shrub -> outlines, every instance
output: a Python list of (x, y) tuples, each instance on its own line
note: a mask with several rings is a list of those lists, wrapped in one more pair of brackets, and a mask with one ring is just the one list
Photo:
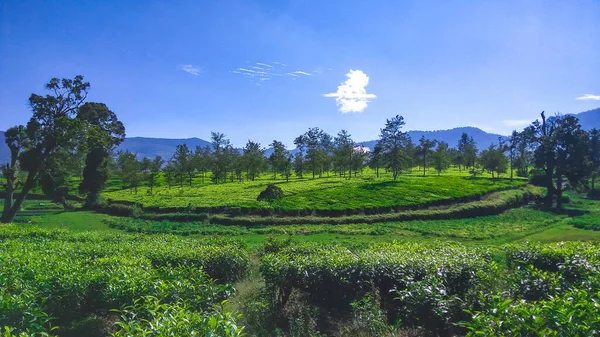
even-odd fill
[(284, 193), (280, 187), (274, 184), (268, 184), (265, 190), (262, 191), (257, 198), (257, 201), (267, 201), (271, 202), (273, 201), (282, 199), (284, 197)]

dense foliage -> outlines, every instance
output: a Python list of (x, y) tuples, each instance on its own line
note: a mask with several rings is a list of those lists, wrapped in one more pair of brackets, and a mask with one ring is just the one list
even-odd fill
[[(86, 322), (110, 326), (115, 320), (115, 309), (123, 319), (115, 332), (115, 336), (162, 335), (153, 322), (172, 322), (173, 332), (197, 331), (191, 335), (204, 336), (210, 331), (222, 336), (238, 336), (240, 331), (235, 325), (235, 317), (223, 311), (220, 304), (234, 290), (228, 283), (243, 277), (249, 262), (247, 253), (236, 244), (217, 240), (196, 240), (162, 236), (138, 236), (109, 233), (73, 233), (63, 230), (47, 230), (11, 225), (0, 226), (0, 325), (15, 335), (24, 332), (31, 335), (65, 333)], [(173, 315), (196, 323), (189, 326), (174, 319)], [(232, 334), (220, 334), (227, 329)]]
[[(521, 336), (545, 335), (568, 336), (593, 336), (600, 331), (600, 320), (597, 314), (600, 291), (600, 245), (588, 243), (530, 244), (508, 246), (501, 250), (489, 251), (444, 242), (431, 245), (402, 243), (372, 245), (366, 248), (355, 248), (304, 244), (287, 246), (265, 254), (261, 259), (261, 271), (265, 279), (267, 293), (273, 304), (273, 315), (285, 318), (290, 313), (288, 306), (297, 306), (299, 301), (312, 310), (312, 319), (304, 322), (313, 324), (318, 331), (330, 331), (335, 328), (325, 316), (351, 320), (357, 302), (365, 298), (378, 299), (385, 316), (384, 323), (405, 328), (418, 328), (435, 335), (450, 336), (457, 334), (496, 336), (500, 335)], [(506, 253), (507, 263), (501, 263), (492, 257)]]

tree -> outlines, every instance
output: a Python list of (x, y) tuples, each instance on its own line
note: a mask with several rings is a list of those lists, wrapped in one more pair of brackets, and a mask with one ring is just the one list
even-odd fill
[(96, 204), (101, 190), (104, 189), (109, 176), (108, 163), (108, 159), (114, 148), (124, 141), (125, 137), (125, 127), (118, 119), (115, 113), (109, 109), (105, 104), (89, 102), (84, 104), (78, 109), (77, 118), (87, 122), (85, 130), (87, 138), (87, 152), (83, 174), (83, 178), (79, 186), (79, 191), (86, 194), (86, 205), (91, 206)]
[(354, 176), (356, 179), (357, 174), (362, 171), (368, 158), (368, 148), (361, 146), (357, 146), (352, 149), (351, 155), (350, 168), (353, 173), (354, 171)]
[(492, 173), (492, 179), (494, 179), (494, 173), (497, 173), (497, 177), (499, 177), (501, 173), (506, 173), (509, 165), (508, 159), (505, 156), (501, 147), (496, 147), (493, 143), (489, 148), (483, 151), (480, 156), (480, 161), (482, 168)]
[(119, 151), (117, 155), (117, 167), (119, 171), (121, 177), (124, 183), (127, 187), (131, 189), (137, 194), (137, 189), (142, 179), (142, 169), (141, 162), (137, 160), (136, 155), (128, 151)]
[(193, 165), (197, 171), (201, 173), (202, 177), (202, 182), (204, 185), (206, 172), (210, 170), (212, 163), (212, 154), (210, 148), (207, 146), (203, 147), (197, 146), (193, 155)]
[(305, 133), (297, 138), (294, 142), (299, 148), (306, 149), (306, 158), (311, 168), (313, 180), (318, 173), (321, 177), (326, 165), (328, 153), (331, 143), (331, 136), (327, 134), (321, 129), (315, 127), (310, 129)]
[(292, 158), (291, 154), (286, 154), (285, 161), (282, 172), (283, 177), (286, 179), (286, 182), (289, 182), (289, 179), (292, 173)]
[(246, 179), (254, 181), (255, 178), (261, 174), (266, 162), (266, 159), (264, 155), (264, 149), (262, 149), (259, 143), (248, 140), (248, 141), (243, 151), (243, 154), (241, 159), (241, 163), (246, 173)]
[(450, 167), (451, 159), (449, 154), (448, 143), (442, 141), (438, 141), (436, 150), (432, 154), (431, 158), (433, 163), (433, 167), (435, 168), (439, 175)]
[(592, 193), (595, 189), (595, 181), (597, 176), (600, 169), (600, 130), (594, 128), (589, 131), (589, 157), (591, 176), (591, 185)]
[(179, 178), (180, 183), (180, 187), (183, 187), (183, 182), (187, 177), (190, 187), (192, 186), (192, 180), (194, 176), (195, 170), (192, 151), (191, 152), (186, 144), (178, 144), (172, 157), (171, 161), (174, 167), (176, 176)]
[(294, 158), (293, 167), (294, 172), (298, 178), (303, 178), (304, 162), (303, 152), (299, 151), (295, 154)]
[(71, 153), (64, 151), (57, 151), (49, 156), (45, 165), (40, 174), (40, 185), (44, 194), (49, 197), (50, 197), (53, 202), (61, 203), (66, 210), (67, 207), (66, 200), (70, 187), (70, 175), (68, 169), (67, 164), (74, 155)]
[(287, 161), (287, 151), (284, 144), (281, 142), (274, 139), (270, 146), (273, 150), (268, 159), (270, 165), (273, 172), (273, 179), (277, 179), (277, 173), (281, 173), (283, 176), (283, 171)]
[(152, 160), (145, 157), (144, 160), (145, 164), (144, 165), (147, 169), (147, 177), (148, 185), (150, 189), (150, 194), (154, 193), (153, 192), (153, 188), (156, 184), (159, 175), (164, 164), (164, 161), (161, 156), (157, 156)]
[(553, 198), (556, 197), (556, 209), (562, 209), (562, 196), (565, 177), (573, 188), (583, 185), (590, 174), (589, 149), (589, 139), (587, 134), (581, 127), (577, 118), (571, 115), (563, 116), (556, 116), (546, 119), (544, 112), (541, 113), (542, 122), (535, 121), (533, 125), (536, 130), (537, 147), (534, 153), (536, 168), (544, 172), (543, 183), (547, 188), (547, 193), (545, 201), (547, 207), (551, 207)]
[(231, 146), (229, 141), (223, 133), (211, 132), (211, 140), (213, 151), (213, 157), (211, 161), (212, 163), (212, 178), (215, 183), (225, 182), (227, 178), (227, 170), (229, 165), (228, 158), (226, 153), (226, 149)]
[(386, 157), (386, 164), (393, 174), (393, 180), (397, 182), (397, 177), (408, 160), (409, 155), (407, 149), (410, 147), (411, 143), (410, 139), (406, 133), (402, 131), (402, 128), (405, 124), (403, 117), (399, 115), (397, 115), (391, 119), (387, 119), (385, 127), (381, 131), (379, 144), (381, 144), (382, 150)]
[(427, 139), (423, 136), (419, 139), (419, 144), (415, 151), (421, 162), (423, 166), (423, 176), (427, 175), (426, 174), (427, 161), (433, 153), (433, 149), (437, 142), (435, 140), (431, 140)]
[(355, 143), (352, 139), (350, 134), (345, 130), (341, 130), (338, 134), (333, 141), (333, 160), (334, 166), (339, 172), (340, 176), (345, 176), (345, 171), (348, 170), (349, 174), (348, 178), (351, 178), (352, 174), (352, 169), (353, 155)]
[[(5, 190), (6, 190), (4, 207), (0, 222), (5, 223), (12, 222), (17, 212), (33, 186), (50, 156), (59, 149), (65, 150), (74, 149), (81, 144), (82, 124), (75, 116), (78, 107), (85, 101), (90, 84), (84, 81), (82, 76), (78, 75), (73, 79), (64, 79), (52, 78), (45, 87), (52, 93), (45, 96), (32, 94), (28, 100), (33, 113), (26, 126), (17, 126), (7, 130), (5, 139), (11, 154), (10, 162), (2, 168), (3, 174), (6, 178)], [(19, 170), (24, 170), (27, 174), (17, 198), (14, 197), (17, 187)]]
[[(477, 149), (476, 144), (473, 137), (469, 137), (467, 133), (462, 133), (461, 137), (458, 144), (458, 151), (460, 152), (462, 165), (467, 168), (475, 166), (477, 157)], [(460, 169), (460, 163), (459, 165), (459, 171)]]
[(384, 165), (384, 162), (383, 149), (380, 143), (378, 141), (377, 143), (374, 147), (373, 151), (370, 154), (368, 163), (370, 168), (374, 169), (376, 174), (376, 177), (379, 178), (379, 168)]

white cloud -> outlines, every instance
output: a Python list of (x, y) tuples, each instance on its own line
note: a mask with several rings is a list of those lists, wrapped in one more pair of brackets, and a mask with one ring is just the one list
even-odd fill
[(178, 66), (178, 69), (184, 71), (188, 73), (196, 76), (200, 74), (201, 72), (201, 68), (194, 66), (190, 64), (183, 64)]
[(325, 97), (329, 97), (336, 98), (336, 102), (339, 111), (343, 113), (356, 112), (362, 112), (367, 107), (369, 102), (377, 96), (374, 94), (368, 94), (366, 91), (366, 87), (369, 82), (369, 78), (362, 70), (350, 70), (346, 75), (347, 79), (338, 87), (336, 92), (322, 95)]
[(532, 120), (528, 120), (522, 119), (524, 120), (503, 120), (502, 123), (506, 126), (513, 128), (517, 128), (524, 127), (528, 125), (532, 122)]
[(587, 94), (583, 94), (585, 95), (576, 98), (576, 100), (600, 100), (600, 95)]

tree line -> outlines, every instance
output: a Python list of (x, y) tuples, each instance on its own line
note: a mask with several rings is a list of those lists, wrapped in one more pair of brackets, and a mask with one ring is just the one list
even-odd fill
[(159, 157), (138, 159), (136, 154), (127, 151), (114, 153), (115, 149), (125, 138), (125, 127), (104, 103), (85, 102), (90, 85), (81, 75), (72, 79), (51, 79), (45, 88), (50, 92), (44, 96), (32, 94), (29, 99), (32, 115), (27, 124), (13, 127), (6, 131), (5, 136), (10, 152), (10, 161), (1, 168), (5, 181), (5, 199), (1, 222), (11, 222), (32, 188), (39, 185), (44, 193), (56, 201), (64, 203), (70, 187), (70, 176), (81, 176), (78, 192), (86, 197), (86, 207), (92, 207), (98, 203), (100, 193), (105, 187), (111, 172), (116, 172), (133, 193), (137, 193), (137, 187), (145, 183), (151, 193), (161, 174), (169, 186), (193, 186), (193, 179), (200, 175), (203, 184), (209, 174), (213, 184), (255, 179), (266, 173), (274, 179), (289, 180), (292, 174), (300, 178), (317, 178), (334, 175), (348, 180), (358, 176), (366, 166), (372, 168), (378, 178), (381, 169), (390, 172), (395, 182), (402, 173), (411, 172), (416, 167), (422, 168), (423, 175), (427, 175), (427, 168), (434, 168), (438, 175), (454, 165), (460, 170), (467, 170), (473, 177), (487, 170), (494, 179), (509, 172), (509, 176), (530, 177), (532, 181), (547, 187), (546, 206), (551, 207), (555, 199), (557, 208), (562, 207), (562, 192), (567, 188), (585, 188), (590, 181), (593, 192), (600, 167), (600, 132), (595, 129), (588, 132), (582, 129), (576, 117), (571, 115), (546, 117), (542, 111), (541, 119), (480, 151), (472, 137), (464, 132), (454, 148), (444, 141), (433, 140), (422, 137), (415, 145), (404, 130), (405, 120), (400, 114), (387, 120), (373, 149), (368, 149), (355, 142), (345, 129), (333, 137), (315, 126), (294, 139), (295, 151), (288, 151), (282, 141), (274, 140), (270, 145), (270, 156), (265, 155), (266, 149), (256, 142), (249, 140), (243, 149), (236, 149), (223, 133), (211, 132), (211, 146), (190, 148), (185, 144), (178, 145), (172, 157), (167, 159)]

